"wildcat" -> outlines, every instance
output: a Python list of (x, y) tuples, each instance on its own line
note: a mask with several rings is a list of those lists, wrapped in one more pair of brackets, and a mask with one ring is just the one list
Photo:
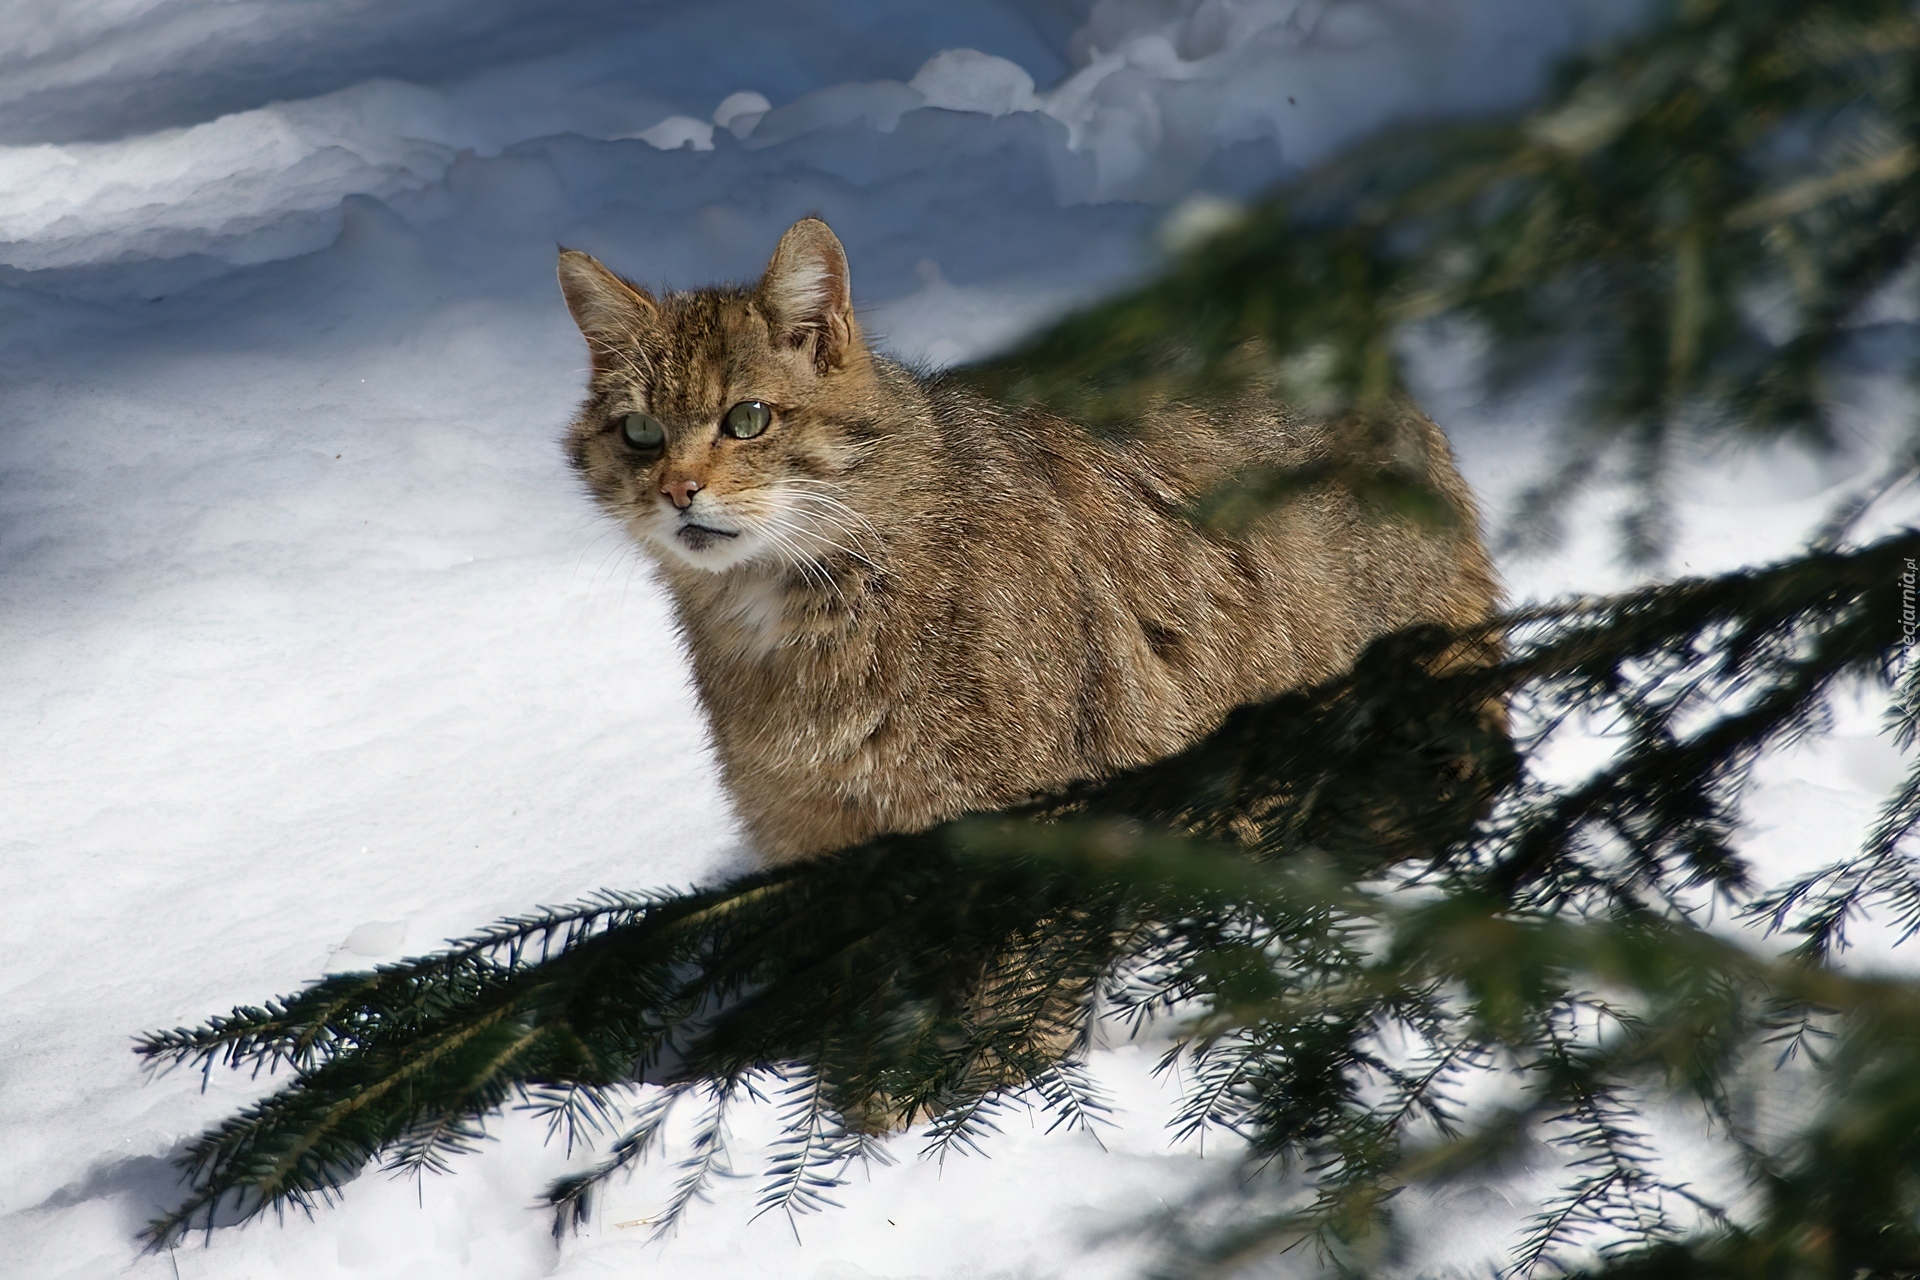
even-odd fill
[[(1385, 438), (1356, 441), (1254, 394), (1221, 405), (1150, 405), (1126, 435), (1106, 440), (1041, 408), (1014, 409), (971, 392), (952, 377), (924, 376), (868, 349), (851, 302), (847, 255), (825, 222), (808, 217), (785, 232), (760, 282), (654, 296), (575, 250), (559, 255), (561, 289), (592, 353), (589, 394), (570, 427), (569, 457), (593, 496), (650, 553), (671, 596), (726, 782), (752, 842), (768, 860), (791, 860), (1019, 801), (1170, 754), (1215, 728), (1233, 707), (1340, 674), (1372, 638), (1420, 621), (1465, 628), (1487, 617), (1498, 595), (1471, 496), (1436, 425), (1408, 407)], [(1321, 465), (1321, 477), (1233, 535), (1194, 524), (1190, 506), (1225, 481), (1269, 469)], [(1425, 521), (1368, 509), (1331, 462), (1397, 468), (1445, 504), (1447, 519)]]

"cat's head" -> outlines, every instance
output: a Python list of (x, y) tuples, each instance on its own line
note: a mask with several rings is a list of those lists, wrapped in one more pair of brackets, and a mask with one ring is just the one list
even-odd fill
[(787, 230), (759, 284), (652, 296), (579, 251), (561, 251), (558, 274), (568, 307), (587, 340), (592, 359), (590, 394), (572, 428), (570, 456), (597, 500), (663, 560), (715, 572), (758, 561), (799, 567), (858, 541), (861, 519), (847, 504), (846, 481), (873, 444), (875, 373), (851, 306), (845, 250), (824, 221), (808, 217)]

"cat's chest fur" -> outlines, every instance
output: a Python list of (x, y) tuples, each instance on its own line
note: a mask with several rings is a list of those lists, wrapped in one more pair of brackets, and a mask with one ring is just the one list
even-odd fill
[(847, 724), (872, 718), (866, 704), (885, 693), (874, 685), (872, 663), (862, 658), (885, 645), (894, 631), (883, 605), (850, 576), (829, 583), (824, 568), (801, 580), (743, 572), (723, 581), (689, 581), (685, 574), (671, 574), (669, 581), (703, 703), (725, 756), (744, 765), (751, 756), (769, 768), (784, 760), (787, 767), (826, 768), (856, 753), (866, 734), (846, 731)]
[(731, 668), (781, 667), (794, 655), (780, 651), (805, 642), (816, 632), (807, 626), (809, 613), (792, 585), (775, 574), (748, 571), (708, 592), (697, 593), (691, 603), (682, 600), (681, 609), (699, 609), (702, 627), (708, 634), (703, 645), (718, 656), (725, 655)]

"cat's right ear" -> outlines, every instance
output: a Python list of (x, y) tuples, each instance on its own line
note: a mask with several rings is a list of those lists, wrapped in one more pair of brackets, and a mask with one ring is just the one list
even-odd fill
[(660, 316), (656, 303), (642, 291), (624, 281), (586, 253), (563, 249), (559, 254), (558, 279), (569, 310), (591, 348), (596, 369), (615, 352), (630, 346), (643, 334), (657, 326)]

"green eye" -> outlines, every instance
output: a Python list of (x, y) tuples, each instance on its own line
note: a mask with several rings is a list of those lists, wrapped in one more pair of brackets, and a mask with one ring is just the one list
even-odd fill
[(765, 403), (758, 401), (746, 401), (735, 405), (729, 410), (723, 423), (723, 431), (728, 435), (738, 439), (751, 439), (763, 433), (771, 423), (771, 410)]
[(646, 450), (657, 449), (664, 443), (664, 424), (649, 415), (629, 412), (622, 420), (622, 434), (627, 444), (636, 449)]

